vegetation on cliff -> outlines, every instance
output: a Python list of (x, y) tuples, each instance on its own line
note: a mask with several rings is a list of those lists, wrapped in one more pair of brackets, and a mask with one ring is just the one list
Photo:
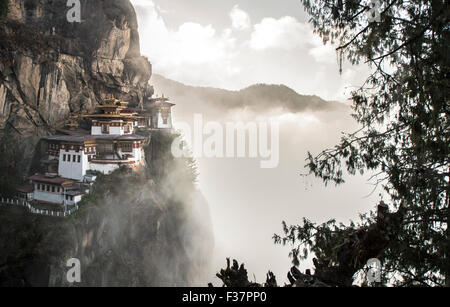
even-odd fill
[(9, 0), (0, 0), (0, 17), (3, 17), (7, 15), (8, 9)]
[(19, 148), (18, 142), (16, 137), (10, 134), (14, 134), (6, 129), (2, 130), (4, 131), (0, 131), (0, 194), (4, 197), (11, 197), (15, 195), (15, 186), (21, 183), (22, 179), (18, 170), (18, 166), (21, 162), (20, 146)]
[[(205, 283), (206, 278), (205, 274), (213, 244), (207, 205), (202, 196), (196, 189), (192, 173), (195, 169), (186, 165), (185, 161), (170, 158), (170, 140), (174, 137), (169, 134), (160, 132), (153, 136), (154, 143), (146, 148), (159, 162), (154, 164), (155, 168), (147, 168), (137, 172), (125, 167), (119, 169), (109, 175), (99, 174), (90, 194), (86, 196), (80, 204), (80, 210), (67, 218), (56, 218), (32, 215), (21, 208), (10, 208), (0, 207), (0, 285), (31, 286), (147, 286), (200, 285)], [(67, 270), (66, 261), (71, 258), (79, 258), (81, 263), (81, 284), (71, 284), (65, 278)], [(161, 175), (157, 175), (156, 166), (165, 170)]]

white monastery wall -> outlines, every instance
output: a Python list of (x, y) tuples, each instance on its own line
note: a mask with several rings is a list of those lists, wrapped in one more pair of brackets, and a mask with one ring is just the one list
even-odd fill
[(119, 166), (118, 164), (111, 164), (95, 163), (91, 162), (90, 165), (90, 169), (94, 171), (98, 171), (103, 173), (104, 174), (109, 174), (120, 167)]
[[(84, 151), (77, 152), (73, 150), (66, 151), (64, 150), (60, 150), (58, 172), (61, 177), (77, 180), (81, 181), (86, 172), (89, 168), (89, 165), (87, 157), (84, 153)], [(73, 160), (75, 156), (75, 162)], [(65, 162), (64, 159), (64, 154), (65, 156)], [(70, 155), (70, 160), (68, 159)], [(77, 160), (80, 159), (80, 162)]]
[(63, 196), (61, 195), (61, 191), (60, 193), (56, 192), (54, 192), (56, 193), (37, 190), (36, 186), (35, 188), (33, 197), (36, 200), (47, 202), (58, 203), (63, 203)]
[(157, 115), (157, 128), (172, 128), (172, 118), (170, 113), (167, 120), (167, 124), (164, 124), (164, 122), (162, 116), (160, 112), (158, 112)]

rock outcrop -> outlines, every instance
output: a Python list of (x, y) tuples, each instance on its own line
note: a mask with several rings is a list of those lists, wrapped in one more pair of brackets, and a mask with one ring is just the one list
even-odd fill
[(8, 125), (23, 135), (39, 134), (57, 125), (70, 114), (90, 110), (104, 98), (113, 95), (134, 105), (141, 104), (144, 98), (152, 95), (152, 88), (147, 84), (151, 74), (151, 65), (147, 59), (140, 55), (136, 15), (129, 0), (89, 1), (81, 1), (81, 22), (68, 22), (67, 13), (71, 7), (67, 7), (67, 1), (59, 0), (10, 0), (7, 19), (0, 19), (0, 129)]
[[(195, 176), (183, 161), (170, 160), (170, 137), (154, 132), (150, 148), (146, 148), (147, 161), (150, 167), (137, 174), (121, 170), (110, 176), (103, 176), (94, 186), (94, 192), (83, 200), (78, 212), (68, 218), (55, 218), (32, 215), (21, 208), (0, 206), (0, 286), (171, 286), (204, 285), (212, 246), (212, 232), (207, 204), (195, 186)], [(72, 114), (91, 111), (104, 98), (112, 96), (130, 102), (130, 106), (137, 106), (153, 94), (153, 88), (147, 84), (151, 75), (151, 63), (140, 55), (136, 16), (133, 8), (128, 0), (97, 0), (81, 1), (81, 22), (68, 23), (66, 16), (69, 9), (65, 0), (10, 0), (7, 18), (0, 19), (0, 194), (14, 194), (14, 185), (24, 181), (38, 160), (40, 136), (51, 134)], [(71, 258), (78, 258), (81, 263), (82, 279), (80, 284), (68, 283), (66, 261)]]

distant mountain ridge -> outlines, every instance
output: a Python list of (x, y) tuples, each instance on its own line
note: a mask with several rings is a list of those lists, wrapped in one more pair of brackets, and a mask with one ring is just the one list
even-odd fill
[(189, 99), (188, 103), (196, 104), (201, 103), (213, 104), (218, 107), (229, 109), (250, 108), (256, 111), (265, 111), (275, 108), (282, 108), (289, 112), (296, 113), (304, 111), (317, 111), (334, 110), (338, 108), (346, 108), (344, 104), (332, 101), (327, 101), (315, 95), (303, 95), (299, 94), (292, 89), (284, 85), (262, 84), (256, 84), (237, 91), (208, 87), (189, 86), (177, 81), (171, 80), (157, 74), (153, 74), (150, 82), (158, 90), (158, 94), (164, 94), (176, 100), (182, 100)]

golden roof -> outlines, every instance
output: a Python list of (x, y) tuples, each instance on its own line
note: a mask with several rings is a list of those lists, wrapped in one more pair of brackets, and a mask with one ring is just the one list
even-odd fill
[[(103, 99), (105, 104), (98, 105), (97, 104), (96, 109), (103, 110), (112, 109), (121, 111), (127, 108), (128, 102), (121, 101), (112, 97), (112, 98)], [(105, 113), (93, 113), (89, 114), (81, 115), (81, 117), (88, 118), (114, 118), (118, 119), (127, 118), (133, 117), (135, 113), (125, 112), (127, 113), (111, 112), (113, 114), (107, 114), (110, 112), (102, 111)]]
[(128, 102), (122, 101), (118, 99), (114, 98), (109, 98), (104, 100), (107, 104), (112, 104), (116, 105), (119, 104), (127, 105), (130, 103)]
[(105, 114), (102, 113), (98, 114), (92, 114), (86, 115), (83, 117), (92, 118), (98, 117), (107, 118), (126, 118), (133, 117), (133, 115), (131, 114)]
[(100, 105), (95, 107), (101, 109), (105, 108), (108, 108), (123, 109), (125, 108), (125, 106), (121, 106), (110, 104), (106, 104), (108, 105)]

